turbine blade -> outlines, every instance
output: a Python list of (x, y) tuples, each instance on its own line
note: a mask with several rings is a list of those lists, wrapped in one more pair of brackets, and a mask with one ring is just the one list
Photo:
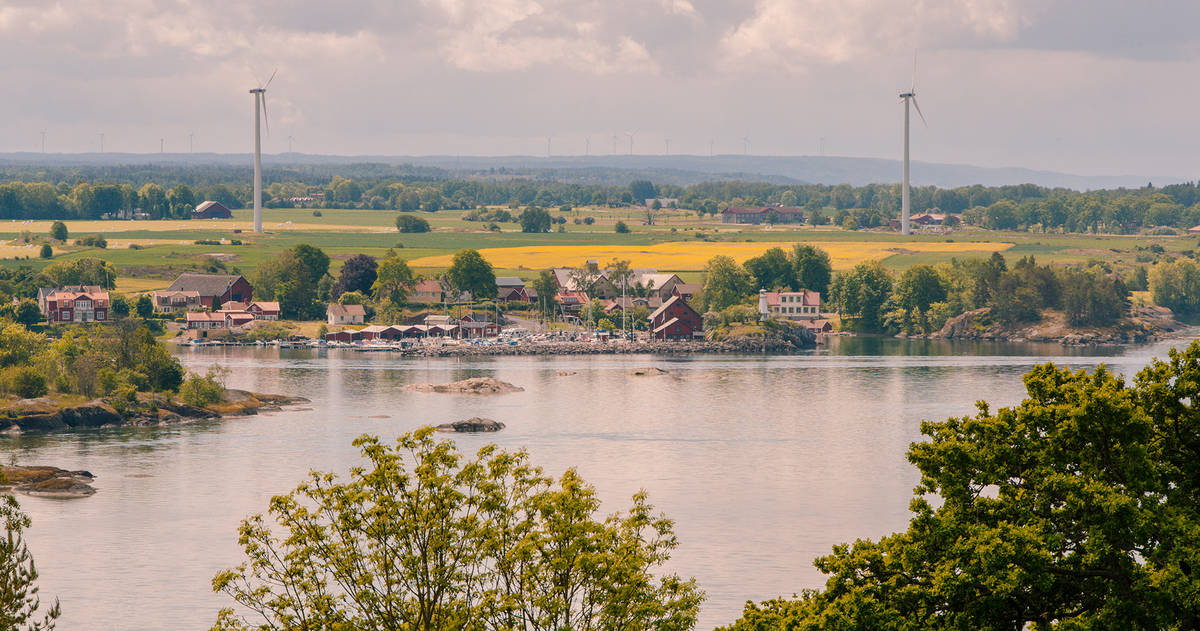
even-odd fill
[(262, 106), (263, 116), (265, 127), (268, 134), (270, 130), (269, 125), (269, 119), (267, 107), (267, 97), (266, 92), (263, 92), (261, 102)]
[(917, 69), (917, 52), (915, 49), (914, 51), (913, 68), (911, 82), (910, 93), (915, 93), (915, 80)]
[(264, 90), (268, 87), (275, 77), (278, 69), (276, 68), (272, 73), (267, 81), (265, 85), (262, 86)]
[(920, 109), (916, 99), (915, 94), (912, 98), (913, 104), (925, 127), (929, 127), (928, 126), (927, 122)]

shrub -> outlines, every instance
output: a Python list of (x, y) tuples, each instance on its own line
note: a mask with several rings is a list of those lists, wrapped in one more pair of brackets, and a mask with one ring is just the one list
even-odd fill
[(96, 247), (104, 250), (107, 246), (107, 242), (102, 236), (96, 235), (87, 235), (75, 241), (75, 245), (87, 247)]
[(319, 210), (314, 210), (312, 214), (315, 217), (322, 217), (323, 215), (321, 211)]
[(583, 220), (584, 224), (589, 225), (593, 225), (595, 222), (595, 218), (590, 216), (583, 218)]
[(25, 399), (45, 396), (48, 390), (46, 377), (31, 366), (19, 366), (8, 369), (4, 377), (3, 384), (5, 391)]
[(406, 214), (402, 214), (397, 217), (396, 222), (397, 229), (402, 233), (422, 233), (429, 232), (431, 228), (429, 222), (422, 218)]
[(61, 221), (56, 221), (51, 225), (50, 232), (50, 236), (57, 241), (63, 241), (65, 242), (68, 237), (68, 230), (66, 225)]
[(49, 243), (42, 245), (39, 255), (41, 259), (47, 259), (52, 258), (53, 254), (53, 249)]
[(617, 221), (614, 227), (615, 232), (621, 234), (626, 234), (630, 232), (629, 227), (622, 221)]
[(220, 401), (225, 389), (219, 379), (223, 373), (220, 368), (210, 368), (206, 375), (190, 374), (179, 388), (179, 394), (184, 403), (197, 407), (203, 407)]

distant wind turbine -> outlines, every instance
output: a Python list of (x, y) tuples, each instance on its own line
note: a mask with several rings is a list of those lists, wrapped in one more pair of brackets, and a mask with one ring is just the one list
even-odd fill
[(44, 131), (41, 131), (41, 153), (45, 154), (45, 145), (46, 131), (42, 130)]
[(910, 203), (910, 180), (909, 117), (909, 103), (915, 108), (923, 123), (927, 126), (926, 122), (917, 102), (915, 90), (916, 54), (914, 53), (913, 72), (910, 90), (899, 95), (904, 104), (904, 135), (902, 181), (901, 233), (905, 235), (911, 234), (910, 223), (911, 208)]
[(670, 139), (666, 137), (665, 142), (665, 153), (666, 155), (670, 155)]
[(160, 138), (160, 154), (164, 153), (165, 151), (165, 138)]
[(103, 131), (98, 133), (99, 137), (99, 141), (100, 153), (104, 153), (104, 135)]
[(549, 158), (551, 155), (551, 148), (552, 136), (547, 136), (546, 141), (547, 141), (546, 150), (546, 156)]
[(744, 144), (744, 155), (748, 155), (750, 148), (750, 142), (748, 138), (744, 136), (742, 139)]
[(590, 154), (590, 136), (586, 137), (585, 138), (585, 156), (591, 155)]
[(294, 137), (290, 135), (288, 137), (288, 141), (289, 153), (293, 153), (293, 145)]
[(625, 132), (625, 135), (628, 136), (629, 142), (629, 155), (633, 155), (634, 136), (634, 132)]
[(253, 167), (253, 203), (254, 233), (263, 233), (262, 222), (262, 189), (261, 166), (261, 146), (260, 117), (266, 121), (266, 126), (269, 133), (269, 118), (267, 114), (266, 99), (266, 90), (276, 74), (276, 69), (264, 85), (261, 81), (258, 87), (248, 92), (254, 95), (254, 118), (253, 141), (254, 158)]
[(193, 153), (193, 148), (194, 132), (189, 132), (188, 137), (189, 141), (188, 145), (189, 149), (189, 153)]
[(612, 137), (612, 155), (616, 155), (618, 150), (617, 147), (618, 137), (615, 133)]
[(709, 143), (709, 157), (711, 158), (713, 155), (714, 139), (710, 138)]

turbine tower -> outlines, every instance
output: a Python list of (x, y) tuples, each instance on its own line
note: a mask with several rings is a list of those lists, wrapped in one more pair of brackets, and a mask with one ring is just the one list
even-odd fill
[(914, 53), (914, 63), (912, 79), (910, 90), (899, 95), (904, 104), (904, 136), (902, 178), (901, 234), (906, 235), (911, 234), (910, 219), (911, 210), (910, 197), (910, 151), (909, 147), (910, 127), (910, 103), (915, 108), (923, 123), (927, 125), (916, 99), (915, 87), (916, 57)]
[[(266, 90), (275, 75), (274, 71), (271, 76), (265, 84), (260, 83), (258, 87), (249, 91), (254, 97), (253, 160), (253, 217), (255, 233), (262, 233), (262, 198), (260, 114), (262, 119), (268, 119), (265, 100)], [(266, 125), (269, 132), (269, 118)]]

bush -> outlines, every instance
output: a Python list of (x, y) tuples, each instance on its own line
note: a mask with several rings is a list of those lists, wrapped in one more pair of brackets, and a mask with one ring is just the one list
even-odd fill
[(428, 221), (422, 218), (411, 215), (404, 214), (397, 216), (396, 223), (397, 229), (402, 233), (422, 233), (429, 232), (431, 228)]
[(319, 210), (314, 210), (312, 214), (315, 217), (322, 217), (323, 215), (321, 211)]
[(47, 259), (52, 258), (53, 254), (53, 249), (49, 243), (42, 245), (39, 255), (41, 259)]
[(595, 222), (595, 218), (590, 216), (583, 218), (584, 225), (593, 225)]
[(44, 375), (32, 367), (28, 366), (19, 366), (8, 369), (4, 375), (3, 386), (5, 391), (23, 399), (34, 398), (45, 396), (48, 391), (47, 381)]
[(50, 236), (56, 240), (65, 242), (68, 237), (68, 230), (66, 225), (61, 221), (55, 221), (50, 228)]
[(106, 249), (107, 243), (103, 237), (98, 235), (88, 235), (76, 240), (75, 245), (87, 247), (94, 247), (102, 249)]
[(629, 227), (622, 221), (617, 221), (614, 227), (615, 232), (621, 234), (626, 234), (630, 232)]
[(180, 396), (184, 403), (197, 407), (202, 407), (219, 402), (222, 398), (225, 389), (220, 380), (229, 371), (216, 367), (210, 368), (206, 375), (190, 374), (179, 389)]

